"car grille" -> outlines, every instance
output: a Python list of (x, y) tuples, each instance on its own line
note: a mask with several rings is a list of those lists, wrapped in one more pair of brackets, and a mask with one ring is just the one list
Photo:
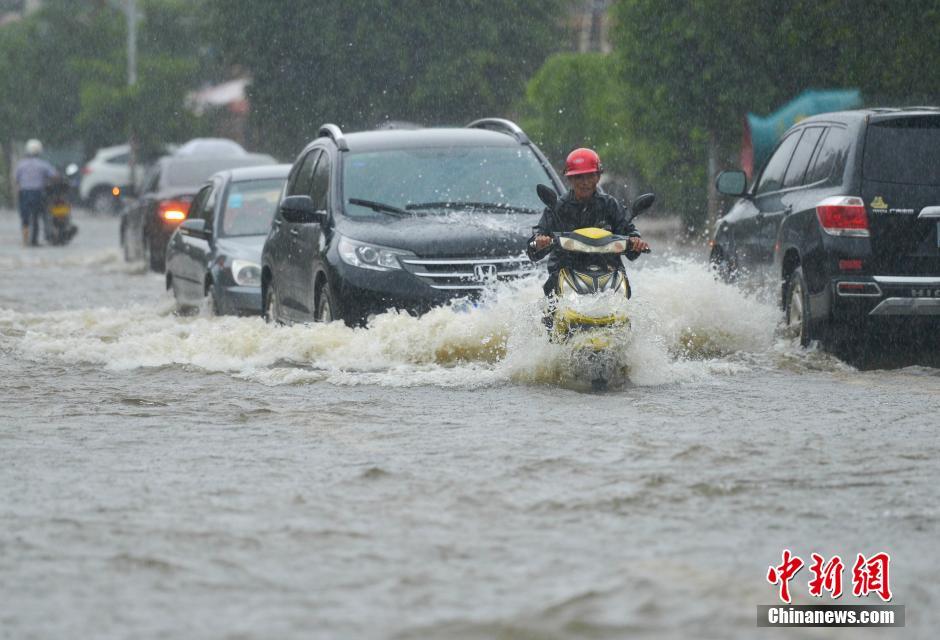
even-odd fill
[(537, 272), (537, 268), (527, 257), (523, 256), (482, 259), (446, 258), (429, 259), (421, 258), (401, 258), (404, 268), (432, 288), (440, 290), (479, 290), (496, 280), (502, 281), (524, 277)]

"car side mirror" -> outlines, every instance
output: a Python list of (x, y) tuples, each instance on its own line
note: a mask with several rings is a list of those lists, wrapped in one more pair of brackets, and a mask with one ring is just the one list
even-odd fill
[(537, 194), (540, 199), (545, 205), (551, 209), (553, 209), (558, 201), (558, 193), (552, 188), (543, 184), (537, 184), (536, 188)]
[(180, 232), (186, 235), (207, 239), (211, 237), (211, 228), (208, 227), (206, 219), (185, 219), (180, 225)]
[(281, 202), (279, 209), (282, 216), (287, 222), (294, 223), (317, 223), (324, 224), (327, 220), (328, 215), (326, 211), (320, 210), (316, 210), (312, 197), (305, 195), (286, 196)]
[(647, 193), (639, 196), (631, 203), (631, 211), (632, 215), (631, 219), (636, 217), (650, 208), (655, 201), (656, 197), (654, 193)]
[(716, 188), (718, 192), (727, 195), (740, 197), (745, 195), (747, 191), (747, 178), (745, 172), (738, 170), (722, 171), (716, 178)]

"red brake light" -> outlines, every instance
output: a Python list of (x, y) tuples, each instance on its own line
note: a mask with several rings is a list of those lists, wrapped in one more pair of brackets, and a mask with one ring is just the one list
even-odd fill
[(86, 175), (90, 174), (92, 170), (91, 169), (88, 165), (86, 165), (81, 168), (81, 173), (82, 175)]
[(838, 265), (840, 270), (845, 271), (859, 271), (863, 268), (862, 260), (858, 259), (843, 259), (838, 261)]
[(866, 209), (861, 198), (850, 196), (833, 196), (818, 203), (816, 207), (817, 216), (824, 231), (831, 235), (859, 237), (870, 237)]
[(188, 214), (190, 203), (186, 201), (178, 200), (169, 200), (160, 202), (158, 209), (158, 214), (165, 222), (180, 222), (186, 218)]

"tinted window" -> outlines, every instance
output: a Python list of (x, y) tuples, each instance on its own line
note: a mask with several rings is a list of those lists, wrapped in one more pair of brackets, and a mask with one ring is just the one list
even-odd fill
[(795, 132), (783, 140), (768, 162), (762, 174), (757, 189), (755, 193), (760, 194), (776, 190), (782, 188), (784, 176), (791, 157), (800, 137), (800, 132)]
[(907, 184), (940, 185), (940, 117), (912, 117), (873, 123), (868, 128), (864, 154), (863, 169), (864, 178), (878, 181)]
[(848, 151), (848, 137), (844, 128), (834, 127), (829, 128), (818, 146), (818, 150), (812, 166), (805, 178), (805, 183), (810, 184), (830, 178), (833, 174), (835, 168), (844, 166), (844, 162)]
[(801, 185), (808, 166), (820, 137), (823, 131), (822, 127), (813, 127), (805, 129), (797, 146), (785, 175), (783, 186), (786, 188)]
[(251, 235), (263, 235), (268, 233), (285, 179), (278, 178), (237, 182), (231, 183), (226, 198), (220, 227), (222, 235), (228, 236)]
[(287, 195), (308, 195), (310, 192), (310, 186), (313, 172), (320, 150), (314, 149), (306, 155), (299, 168), (291, 178), (291, 183), (288, 189)]
[(315, 210), (326, 210), (328, 205), (328, 196), (330, 177), (331, 161), (328, 153), (322, 153), (312, 179), (310, 195), (313, 199)]
[[(343, 169), (343, 194), (345, 211), (351, 215), (377, 215), (365, 206), (348, 204), (349, 199), (361, 199), (381, 202), (402, 208), (430, 203), (451, 203), (459, 207), (461, 203), (491, 203), (539, 213), (544, 207), (538, 198), (535, 188), (538, 183), (551, 183), (551, 178), (529, 147), (448, 147), (389, 150), (347, 154)], [(446, 212), (446, 206), (421, 208), (421, 213), (431, 214)]]

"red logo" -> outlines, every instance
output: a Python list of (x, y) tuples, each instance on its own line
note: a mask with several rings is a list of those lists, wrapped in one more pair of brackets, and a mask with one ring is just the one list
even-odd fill
[(791, 602), (789, 590), (789, 582), (803, 566), (803, 560), (796, 556), (791, 556), (790, 550), (786, 549), (783, 552), (783, 562), (778, 567), (770, 566), (767, 575), (767, 581), (776, 586), (779, 582), (779, 596), (781, 600), (787, 603)]
[[(852, 569), (852, 592), (855, 597), (864, 597), (875, 592), (885, 603), (892, 599), (889, 581), (889, 572), (890, 556), (883, 551), (866, 558), (863, 554), (857, 554), (857, 559)], [(839, 555), (832, 556), (828, 561), (822, 556), (816, 553), (811, 553), (812, 563), (809, 568), (813, 576), (808, 583), (809, 596), (821, 597), (824, 591), (829, 593), (832, 599), (841, 598), (843, 591), (842, 577), (845, 566)], [(789, 583), (804, 565), (803, 559), (793, 554), (787, 549), (783, 549), (781, 565), (770, 566), (767, 573), (767, 582), (779, 587), (779, 597), (781, 601), (791, 604)]]
[(853, 568), (853, 595), (858, 597), (866, 596), (873, 591), (885, 602), (891, 601), (892, 597), (889, 585), (889, 568), (890, 558), (887, 553), (881, 552), (870, 557), (866, 560), (862, 554), (858, 554), (856, 562)]

